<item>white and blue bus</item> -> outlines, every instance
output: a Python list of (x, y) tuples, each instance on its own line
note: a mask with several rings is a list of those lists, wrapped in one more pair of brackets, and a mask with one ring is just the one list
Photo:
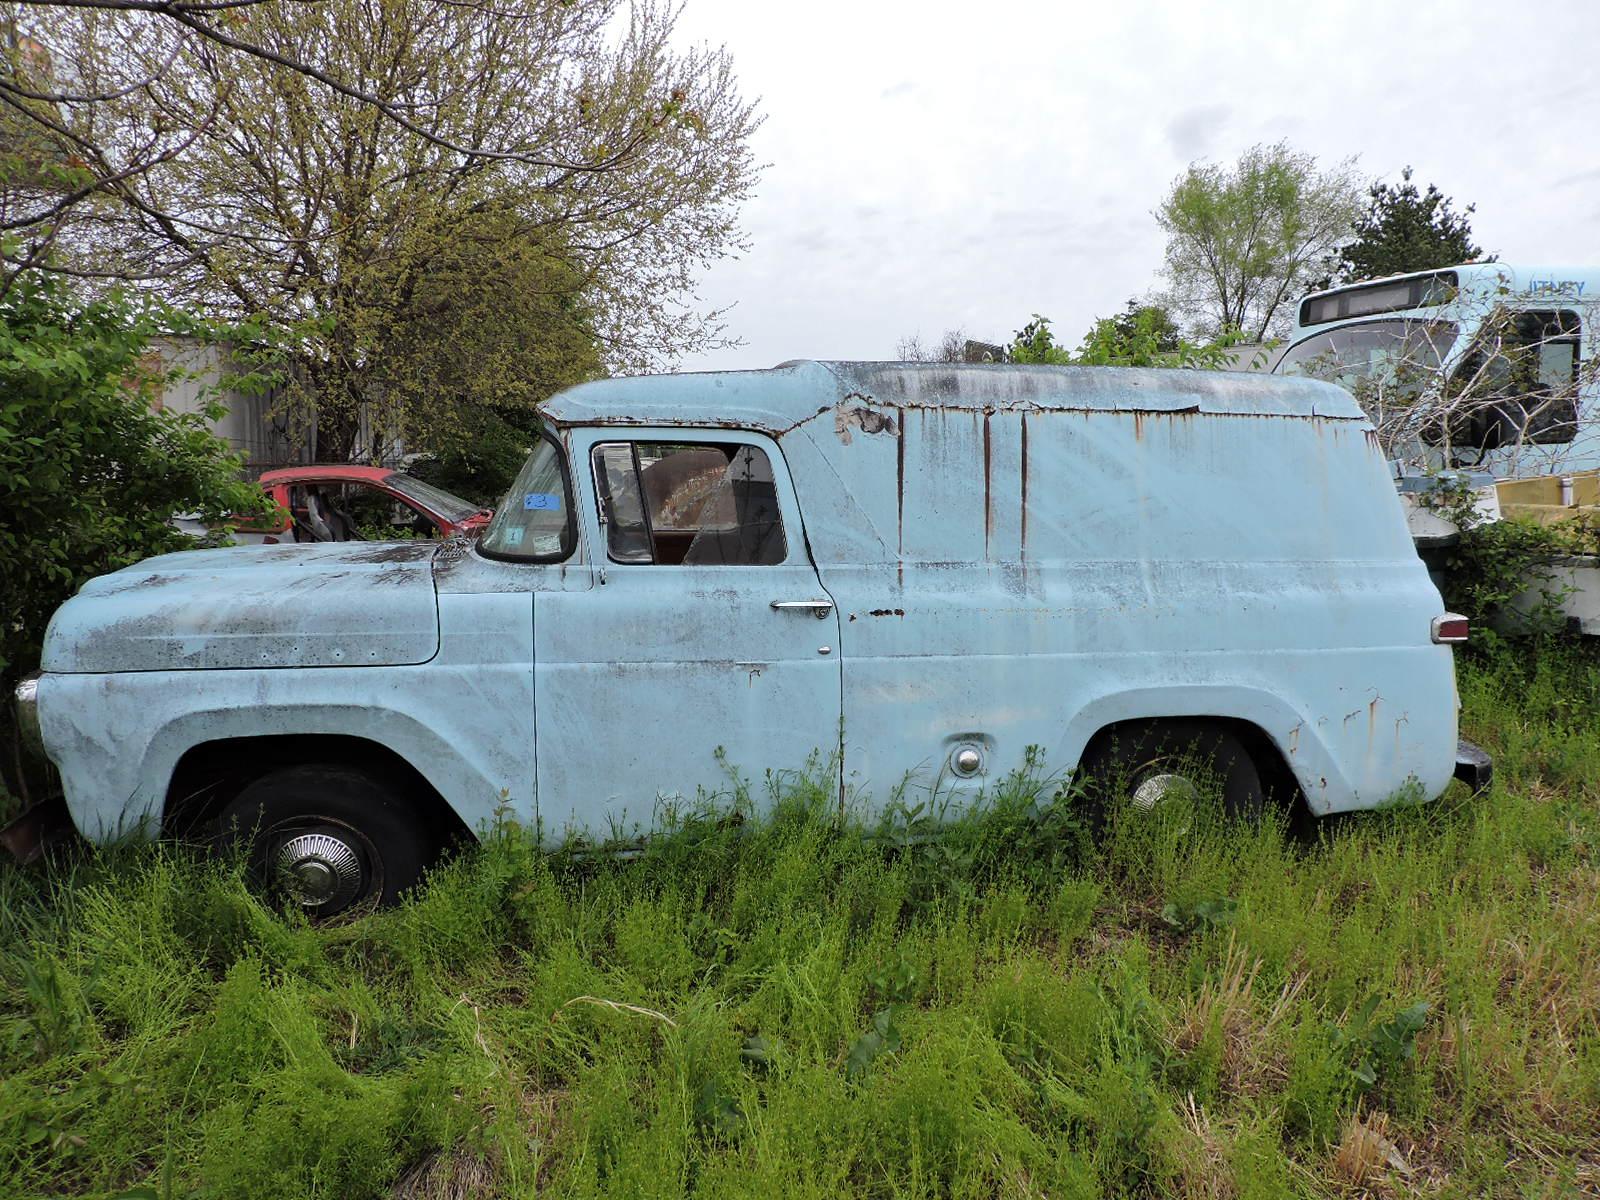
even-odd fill
[(1476, 263), (1390, 277), (1310, 294), (1299, 305), (1295, 329), (1273, 372), (1312, 375), (1333, 380), (1355, 393), (1374, 422), (1388, 455), (1411, 470), (1466, 466), (1504, 479), (1600, 468), (1600, 268), (1525, 268), (1502, 263)]

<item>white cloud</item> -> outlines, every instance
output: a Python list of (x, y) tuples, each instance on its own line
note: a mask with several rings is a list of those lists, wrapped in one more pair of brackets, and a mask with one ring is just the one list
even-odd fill
[(771, 164), (744, 216), (751, 252), (708, 271), (700, 293), (710, 305), (734, 304), (728, 328), (747, 344), (682, 364), (695, 369), (767, 366), (793, 357), (887, 358), (901, 336), (963, 326), (971, 336), (1004, 340), (1034, 312), (1048, 314), (1069, 340), (1155, 283), (1163, 242), (1150, 213), (1173, 178), (1196, 156), (1225, 162), (1252, 144), (1285, 138), (1329, 163), (1359, 154), (1362, 173), (1392, 178), (1409, 162), (1419, 183), (1436, 182), (1461, 205), (1474, 201), (1478, 243), (1511, 261), (1576, 262), (1600, 252), (1588, 190), (1600, 165), (1599, 105), (1570, 90), (1600, 56), (1600, 5), (1571, 6), (1549, 21), (1519, 20), (1498, 0), (1450, 4), (1343, 3), (1293, 7), (1279, 3), (1067, 5), (1048, 3), (878, 5), (819, 0), (798, 9), (723, 0), (688, 0), (680, 29), (687, 39), (728, 45), (747, 94), (758, 95), (767, 119), (755, 146), (757, 159)]
[(1180, 157), (1191, 160), (1205, 157), (1222, 131), (1222, 127), (1232, 114), (1232, 106), (1225, 104), (1207, 104), (1182, 111), (1167, 124), (1166, 133), (1168, 143), (1173, 152)]

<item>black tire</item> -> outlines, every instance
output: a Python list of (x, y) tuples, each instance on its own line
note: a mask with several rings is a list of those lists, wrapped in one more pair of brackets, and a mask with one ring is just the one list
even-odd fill
[[(1224, 726), (1202, 720), (1177, 719), (1145, 722), (1115, 730), (1095, 742), (1078, 767), (1092, 812), (1101, 820), (1121, 795), (1137, 799), (1139, 789), (1159, 776), (1175, 776), (1186, 780), (1195, 775), (1218, 789), (1224, 813), (1231, 818), (1248, 821), (1260, 820), (1268, 800), (1260, 769), (1243, 741)], [(1198, 789), (1199, 780), (1190, 783)]]
[(307, 914), (321, 919), (363, 905), (389, 906), (417, 883), (439, 854), (439, 844), (402, 790), (365, 771), (333, 764), (305, 764), (275, 770), (251, 782), (222, 810), (219, 821), (221, 845), (243, 847), (255, 877), (269, 893), (299, 905)]

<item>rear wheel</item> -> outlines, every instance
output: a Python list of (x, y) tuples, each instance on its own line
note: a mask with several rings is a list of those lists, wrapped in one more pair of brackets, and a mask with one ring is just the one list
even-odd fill
[(1078, 768), (1096, 817), (1103, 817), (1118, 796), (1126, 795), (1135, 814), (1150, 814), (1171, 799), (1191, 800), (1214, 789), (1227, 816), (1245, 820), (1259, 819), (1266, 805), (1266, 791), (1259, 768), (1242, 740), (1225, 727), (1209, 722), (1187, 719), (1145, 722), (1115, 730), (1092, 746)]
[(221, 841), (245, 849), (254, 876), (270, 893), (321, 919), (364, 904), (389, 905), (417, 883), (438, 854), (439, 844), (400, 789), (361, 770), (330, 764), (307, 764), (275, 770), (246, 786), (220, 813)]

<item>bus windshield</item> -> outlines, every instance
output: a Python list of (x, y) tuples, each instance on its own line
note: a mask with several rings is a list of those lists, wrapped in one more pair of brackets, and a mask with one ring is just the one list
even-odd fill
[(1276, 368), (1277, 373), (1308, 376), (1334, 382), (1355, 393), (1361, 385), (1384, 384), (1409, 390), (1421, 387), (1424, 380), (1434, 374), (1447, 356), (1459, 332), (1453, 323), (1410, 320), (1382, 320), (1344, 326), (1312, 335), (1289, 348)]

